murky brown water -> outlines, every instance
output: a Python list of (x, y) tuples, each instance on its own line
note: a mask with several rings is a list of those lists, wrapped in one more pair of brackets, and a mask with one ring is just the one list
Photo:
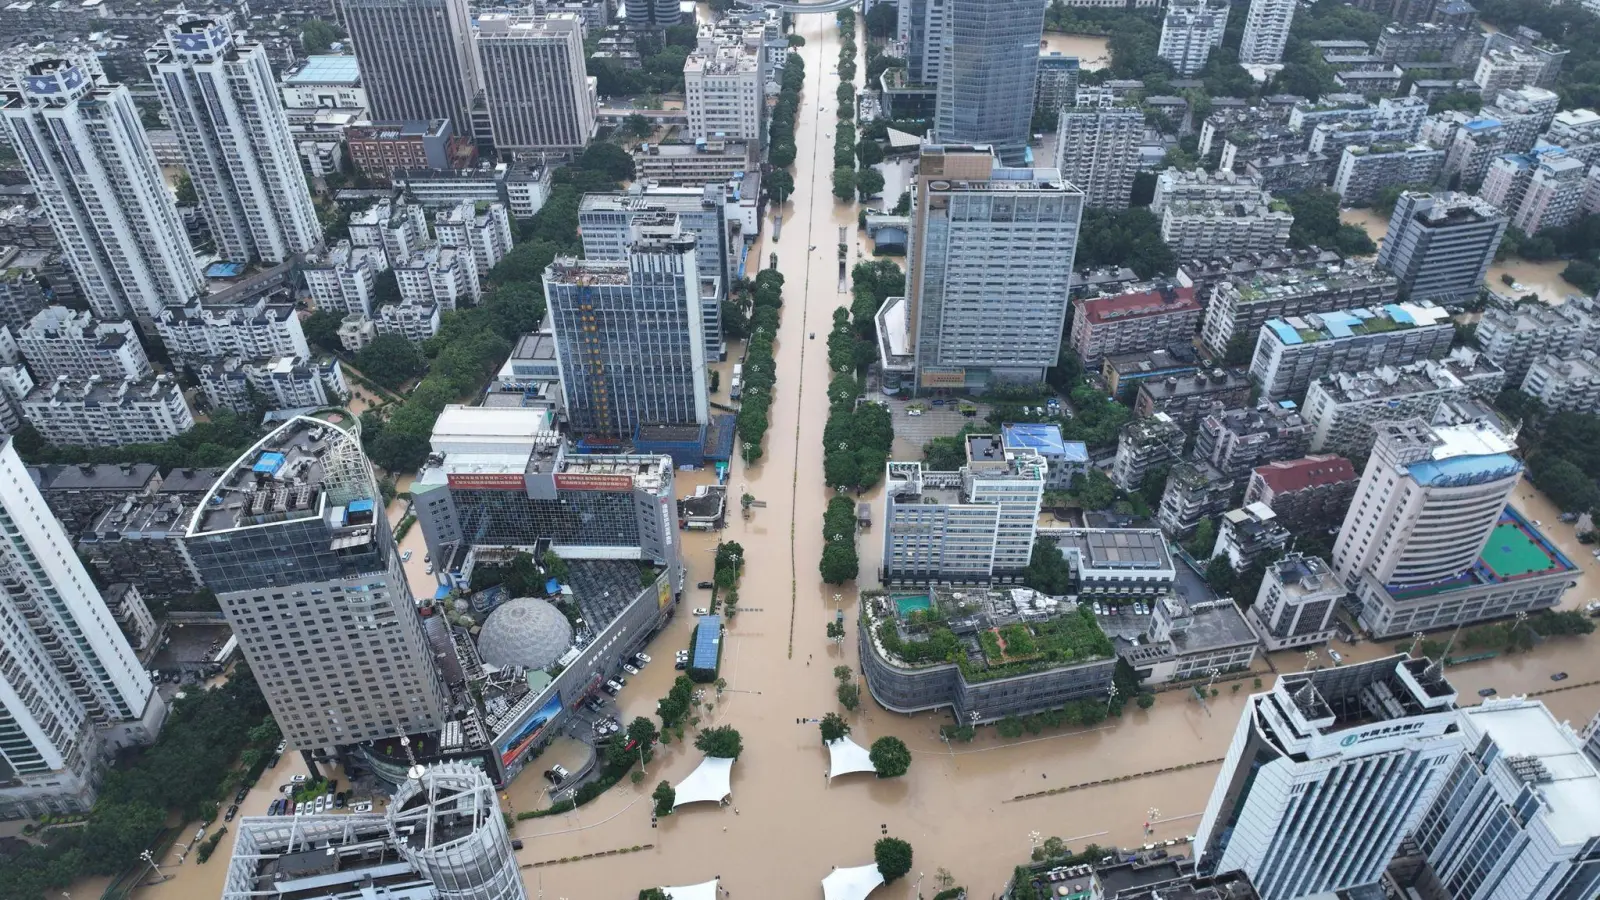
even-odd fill
[[(831, 16), (797, 16), (810, 78), (798, 127), (797, 185), (810, 186), (783, 208), (785, 237), (774, 245), (788, 282), (778, 352), (779, 378), (764, 461), (749, 471), (736, 461), (730, 485), (769, 503), (748, 520), (734, 515), (724, 537), (744, 545), (747, 562), (740, 616), (730, 625), (723, 669), (729, 690), (699, 712), (704, 725), (727, 722), (742, 731), (745, 750), (733, 773), (733, 807), (689, 806), (651, 828), (649, 793), (657, 781), (683, 779), (700, 755), (675, 743), (659, 752), (640, 788), (625, 783), (572, 814), (517, 823), (524, 864), (645, 843), (656, 847), (640, 853), (525, 870), (529, 894), (583, 900), (629, 896), (643, 887), (700, 882), (715, 876), (743, 896), (781, 884), (780, 896), (810, 897), (831, 866), (866, 864), (882, 827), (914, 844), (917, 862), (911, 876), (874, 894), (886, 900), (910, 900), (917, 874), (945, 866), (977, 896), (995, 892), (1030, 848), (1030, 833), (1062, 836), (1073, 846), (1142, 842), (1142, 825), (1156, 808), (1155, 838), (1192, 834), (1215, 776), (1216, 765), (1014, 803), (1014, 795), (1223, 756), (1249, 686), (1236, 695), (1225, 687), (1207, 711), (1183, 692), (1162, 694), (1153, 708), (1091, 730), (1006, 743), (987, 730), (973, 744), (948, 747), (936, 737), (945, 716), (887, 714), (870, 701), (852, 720), (860, 744), (890, 733), (905, 740), (916, 755), (909, 775), (889, 782), (854, 775), (826, 784), (824, 753), (815, 727), (794, 722), (837, 710), (831, 668), (858, 663), (853, 630), (843, 648), (825, 640), (824, 626), (838, 604), (854, 616), (855, 589), (837, 592), (818, 578), (821, 515), (827, 496), (817, 447), (825, 418), (827, 373), (824, 342), (805, 338), (808, 331), (826, 332), (833, 309), (849, 302), (838, 290), (833, 245), (840, 225), (854, 231), (855, 206), (836, 203), (828, 190), (833, 113), (818, 117), (815, 98), (833, 99), (837, 48)], [(1486, 685), (1506, 694), (1552, 688), (1548, 674), (1565, 669), (1574, 684), (1600, 678), (1600, 664), (1589, 642), (1563, 639), (1530, 655), (1471, 665), (1450, 674), (1467, 703)], [(664, 661), (689, 640), (688, 616), (680, 616), (648, 651), (657, 659), (625, 688), (619, 700), (626, 717), (650, 714), (676, 674)], [(1545, 501), (1520, 490), (1517, 502), (1584, 568), (1582, 584), (1569, 595), (1569, 606), (1600, 595), (1600, 568)], [(178, 866), (174, 881), (138, 892), (138, 900), (188, 900), (217, 896), (231, 840), (226, 839), (211, 864)], [(1546, 698), (1557, 714), (1580, 722), (1600, 706), (1600, 687), (1584, 687)], [(691, 584), (710, 575), (715, 536), (690, 531), (682, 544)], [(507, 788), (506, 802), (518, 812), (545, 806), (542, 781), (534, 769)], [(245, 803), (246, 814), (260, 814), (298, 760), (289, 756)], [(431, 593), (416, 530), (401, 545), (415, 553), (406, 568), (417, 594)], [(867, 531), (860, 541), (861, 570), (867, 582), (881, 557), (880, 535)], [(1389, 646), (1368, 643), (1339, 650), (1354, 660), (1377, 656)], [(680, 496), (712, 477), (701, 471), (679, 475)], [(1305, 662), (1299, 653), (1277, 656), (1279, 670), (1296, 670)]]
[(1088, 35), (1077, 35), (1057, 33), (1046, 33), (1043, 37), (1044, 46), (1041, 52), (1059, 52), (1065, 55), (1074, 55), (1079, 58), (1081, 70), (1095, 70), (1107, 67), (1110, 63), (1110, 56), (1107, 38)]

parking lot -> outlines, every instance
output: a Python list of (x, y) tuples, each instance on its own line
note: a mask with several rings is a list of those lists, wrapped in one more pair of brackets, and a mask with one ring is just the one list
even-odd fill
[[(973, 401), (978, 410), (974, 416), (968, 417), (961, 414), (954, 400), (945, 401), (943, 405), (933, 406), (931, 400), (914, 401), (904, 398), (883, 397), (879, 395), (873, 400), (886, 403), (891, 410), (896, 438), (912, 446), (920, 453), (922, 446), (936, 437), (954, 436), (967, 424), (982, 425), (990, 410), (990, 406), (985, 403)], [(907, 408), (913, 401), (927, 407), (921, 415), (914, 416), (907, 414)]]

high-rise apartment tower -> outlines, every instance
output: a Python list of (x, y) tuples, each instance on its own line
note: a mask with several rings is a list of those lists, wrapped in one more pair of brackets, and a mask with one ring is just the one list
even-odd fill
[(360, 63), (374, 120), (427, 121), (449, 118), (457, 135), (473, 135), (470, 108), (480, 83), (474, 54), (467, 0), (340, 0), (339, 5)]
[(474, 42), (483, 77), (485, 95), (497, 149), (504, 151), (573, 151), (584, 147), (595, 135), (596, 106), (584, 70), (583, 25), (576, 15), (562, 14), (539, 17), (487, 14), (480, 16)]

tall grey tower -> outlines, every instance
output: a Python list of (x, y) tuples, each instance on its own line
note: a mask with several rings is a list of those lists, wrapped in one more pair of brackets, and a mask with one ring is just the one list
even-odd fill
[(497, 148), (508, 151), (579, 150), (594, 137), (597, 111), (589, 91), (585, 69), (582, 22), (575, 15), (517, 16), (496, 13), (479, 16), (475, 45), (484, 78), (485, 97)]
[(341, 0), (340, 6), (359, 60), (374, 120), (413, 120), (450, 119), (457, 136), (473, 135), (470, 108), (480, 84), (473, 49), (467, 0)]
[(47, 506), (8, 438), (0, 446), (0, 564), (6, 573), (0, 584), (0, 736), (0, 818), (87, 810), (93, 802), (103, 739), (118, 745), (152, 741), (165, 715), (165, 705), (81, 561), (70, 551), (71, 541)]
[(679, 24), (681, 14), (679, 0), (626, 0), (626, 22), (629, 30), (660, 29)]
[(235, 38), (226, 22), (198, 18), (174, 26), (145, 54), (152, 78), (183, 148), (186, 165), (220, 249), (226, 258), (238, 262), (258, 260), (273, 264), (320, 249), (322, 230), (306, 184), (264, 45)]
[(32, 63), (16, 88), (0, 91), (0, 109), (13, 147), (17, 149), (85, 297), (96, 314), (109, 320), (133, 315), (148, 323), (167, 305), (180, 305), (204, 292), (204, 283), (186, 232), (126, 85), (97, 84), (87, 70), (72, 60), (50, 59)]
[(359, 439), (359, 423), (346, 413), (320, 418), (298, 415), (272, 432), (227, 469), (204, 499), (186, 531), (186, 545), (206, 585), (213, 589), (286, 739), (300, 750), (334, 749), (361, 742), (439, 731), (446, 716), (446, 698), (374, 479)]
[(1035, 0), (948, 0), (944, 17), (935, 124), (935, 141), (947, 144), (991, 144), (1006, 165), (1021, 165), (1029, 136), (1032, 117), (1044, 7)]

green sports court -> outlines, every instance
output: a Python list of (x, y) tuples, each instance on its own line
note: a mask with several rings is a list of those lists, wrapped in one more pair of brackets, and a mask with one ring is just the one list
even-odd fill
[(1519, 523), (1502, 521), (1494, 530), (1481, 555), (1481, 560), (1498, 579), (1511, 579), (1526, 575), (1550, 570), (1559, 567), (1558, 562), (1524, 530)]

